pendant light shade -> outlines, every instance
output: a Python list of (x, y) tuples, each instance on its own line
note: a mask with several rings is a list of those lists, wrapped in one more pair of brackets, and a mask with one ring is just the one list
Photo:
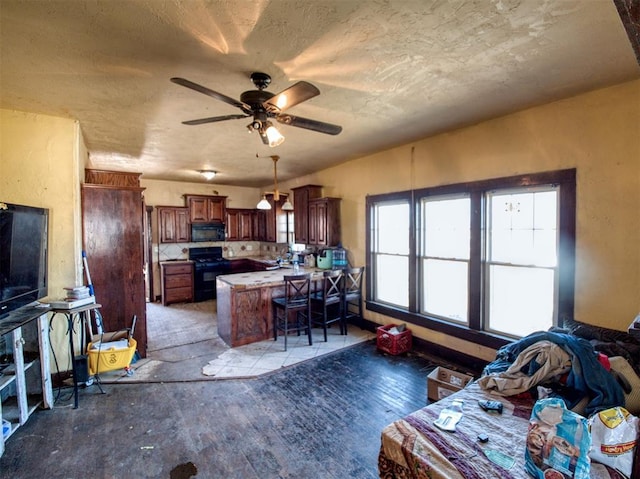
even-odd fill
[(257, 209), (262, 210), (270, 210), (271, 208), (271, 206), (267, 199), (265, 195), (264, 194), (262, 198), (257, 205)]
[(285, 202), (282, 206), (282, 210), (285, 211), (293, 211), (294, 208), (288, 197), (287, 197)]

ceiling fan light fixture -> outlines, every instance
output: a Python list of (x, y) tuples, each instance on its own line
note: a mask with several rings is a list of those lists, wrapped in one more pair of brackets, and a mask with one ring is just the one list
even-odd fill
[(282, 210), (285, 211), (293, 211), (294, 208), (288, 197), (287, 197), (285, 202), (282, 206)]
[(262, 210), (269, 210), (271, 209), (271, 205), (270, 204), (266, 198), (266, 195), (263, 195), (261, 200), (258, 203), (256, 207), (257, 209)]
[(211, 180), (216, 176), (217, 172), (212, 170), (199, 170), (198, 172), (207, 180)]
[(264, 124), (265, 129), (265, 133), (267, 137), (269, 146), (274, 147), (278, 146), (284, 142), (285, 138), (271, 123), (270, 121), (266, 121)]

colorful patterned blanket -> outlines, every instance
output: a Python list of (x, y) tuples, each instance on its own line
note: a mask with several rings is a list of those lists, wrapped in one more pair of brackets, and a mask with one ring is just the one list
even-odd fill
[[(493, 396), (481, 389), (476, 383), (471, 383), (467, 388), (411, 414), (385, 427), (382, 433), (382, 441), (378, 463), (380, 477), (384, 479), (483, 479), (490, 478), (513, 479), (531, 479), (525, 470), (524, 450), (529, 421), (533, 405), (533, 401), (514, 397)], [(457, 423), (455, 432), (443, 431), (433, 424), (443, 409), (450, 405), (454, 399), (464, 401), (462, 420)], [(622, 479), (621, 475), (598, 464), (592, 463), (591, 474), (592, 479)], [(503, 413), (499, 414), (484, 411), (477, 403), (481, 399), (498, 400), (503, 403)], [(477, 440), (481, 433), (488, 435), (488, 441), (484, 443)]]

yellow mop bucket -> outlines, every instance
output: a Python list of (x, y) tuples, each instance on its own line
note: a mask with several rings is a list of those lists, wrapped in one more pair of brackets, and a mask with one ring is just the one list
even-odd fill
[(135, 353), (137, 346), (136, 340), (132, 338), (106, 343), (89, 343), (87, 349), (89, 361), (89, 375), (96, 375), (102, 372), (110, 371), (124, 368), (129, 376), (132, 372), (130, 365)]

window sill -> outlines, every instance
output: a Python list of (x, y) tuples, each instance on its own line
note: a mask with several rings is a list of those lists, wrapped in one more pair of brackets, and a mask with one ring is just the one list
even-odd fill
[(515, 339), (493, 333), (471, 329), (465, 326), (447, 322), (441, 319), (426, 316), (398, 309), (384, 304), (367, 301), (366, 306), (367, 310), (397, 319), (407, 323), (414, 324), (423, 327), (489, 348), (498, 349), (503, 346), (514, 341)]

